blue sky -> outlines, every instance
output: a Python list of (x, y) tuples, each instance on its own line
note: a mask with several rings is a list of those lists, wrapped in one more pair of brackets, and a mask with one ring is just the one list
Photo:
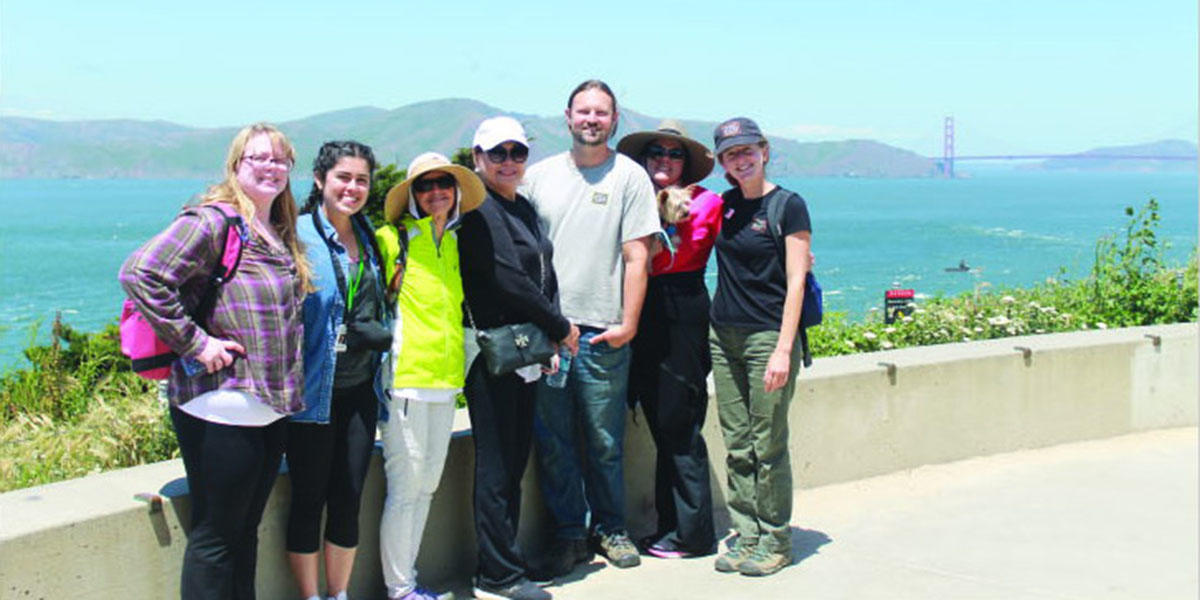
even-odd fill
[(173, 2), (7, 0), (0, 5), (0, 114), (58, 119), (107, 118), (161, 119), (197, 126), (238, 125), (257, 120), (282, 121), (362, 104), (388, 108), (443, 97), (471, 97), (505, 110), (546, 115), (561, 113), (569, 90), (582, 79), (599, 76), (614, 86), (621, 104), (651, 115), (718, 120), (741, 114), (754, 118), (769, 132), (802, 140), (872, 138), (931, 155), (941, 154), (942, 117), (956, 117), (958, 154), (1005, 152), (1071, 152), (1099, 145), (1136, 143), (1170, 137), (1197, 140), (1197, 3), (1191, 0), (1093, 1), (1062, 0), (740, 1), (472, 2), (294, 2), (205, 0), (178, 9)]

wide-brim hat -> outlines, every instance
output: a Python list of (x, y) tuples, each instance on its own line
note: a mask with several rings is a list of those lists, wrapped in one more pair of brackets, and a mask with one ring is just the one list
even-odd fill
[(658, 139), (670, 139), (680, 143), (688, 156), (678, 185), (685, 186), (702, 180), (712, 172), (714, 165), (713, 153), (702, 143), (689, 137), (681, 122), (673, 119), (667, 119), (660, 122), (656, 130), (636, 132), (625, 136), (618, 143), (617, 150), (642, 164), (642, 152), (649, 143)]
[(405, 179), (391, 188), (385, 198), (385, 219), (389, 222), (396, 222), (406, 210), (411, 196), (410, 189), (412, 182), (426, 173), (434, 171), (442, 171), (450, 174), (455, 178), (457, 186), (459, 215), (464, 214), (479, 207), (486, 195), (484, 184), (474, 172), (460, 165), (453, 164), (444, 155), (434, 152), (428, 152), (415, 157), (408, 167)]

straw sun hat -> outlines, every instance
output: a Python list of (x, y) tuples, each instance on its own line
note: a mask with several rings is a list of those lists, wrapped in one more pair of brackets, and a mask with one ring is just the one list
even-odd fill
[(702, 180), (710, 174), (714, 165), (713, 154), (700, 142), (689, 137), (681, 122), (673, 119), (666, 119), (660, 122), (656, 130), (638, 132), (627, 135), (620, 140), (616, 149), (642, 165), (642, 153), (647, 145), (657, 139), (665, 138), (679, 142), (687, 154), (687, 160), (678, 185), (685, 186)]
[(412, 183), (423, 175), (432, 171), (441, 171), (451, 175), (456, 179), (459, 214), (464, 214), (479, 207), (485, 197), (485, 189), (483, 183), (474, 172), (462, 166), (451, 163), (444, 155), (434, 152), (427, 152), (416, 157), (409, 163), (405, 179), (391, 188), (385, 198), (385, 217), (388, 222), (396, 222), (407, 209), (411, 197), (410, 188)]

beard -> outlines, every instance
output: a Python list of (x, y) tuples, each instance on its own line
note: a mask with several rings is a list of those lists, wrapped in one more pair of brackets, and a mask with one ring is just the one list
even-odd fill
[(575, 143), (585, 146), (601, 146), (606, 145), (611, 136), (612, 130), (603, 131), (597, 130), (598, 137), (591, 136), (591, 131), (585, 128), (576, 129), (572, 127), (571, 131), (572, 137)]

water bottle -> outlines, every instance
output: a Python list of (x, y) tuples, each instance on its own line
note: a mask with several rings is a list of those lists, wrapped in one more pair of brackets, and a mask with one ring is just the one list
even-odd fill
[(207, 367), (202, 363), (194, 358), (181, 358), (180, 360), (182, 369), (187, 377), (192, 377), (207, 372)]
[(572, 358), (570, 351), (564, 346), (560, 346), (558, 354), (560, 360), (558, 370), (552, 374), (546, 375), (546, 384), (551, 387), (556, 388), (563, 388), (566, 384)]

